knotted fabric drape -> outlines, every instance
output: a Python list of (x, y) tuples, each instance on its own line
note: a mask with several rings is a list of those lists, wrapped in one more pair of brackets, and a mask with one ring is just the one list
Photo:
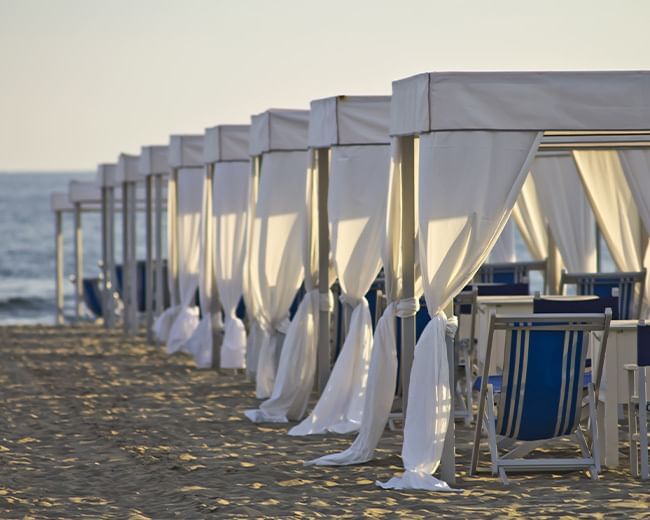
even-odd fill
[(271, 397), (262, 403), (259, 409), (245, 411), (246, 416), (253, 422), (284, 422), (301, 419), (304, 415), (314, 382), (318, 336), (319, 313), (318, 268), (318, 238), (317, 189), (318, 183), (316, 157), (314, 151), (310, 149), (305, 192), (306, 220), (302, 242), (303, 264), (305, 275), (304, 281), (306, 292), (288, 328), (280, 356), (277, 373)]
[(397, 375), (396, 330), (395, 326), (399, 298), (401, 294), (401, 175), (399, 141), (395, 140), (391, 144), (391, 161), (388, 187), (386, 223), (382, 248), (382, 256), (388, 305), (378, 322), (374, 333), (363, 412), (359, 432), (351, 446), (346, 450), (321, 457), (307, 463), (318, 465), (343, 465), (364, 463), (372, 459), (374, 452), (385, 428), (394, 399)]
[(403, 475), (380, 485), (385, 488), (443, 490), (449, 489), (448, 485), (432, 476), (440, 461), (451, 411), (451, 394), (445, 338), (449, 322), (443, 310), (472, 278), (486, 258), (508, 219), (521, 189), (542, 135), (536, 132), (457, 131), (425, 134), (420, 137), (419, 193), (419, 253), (426, 303), (432, 318), (424, 330), (415, 348), (415, 356), (411, 372), (402, 453), (405, 471)]
[(570, 154), (563, 155), (543, 155), (536, 158), (531, 169), (541, 210), (546, 218), (552, 235), (556, 243), (566, 269), (570, 272), (596, 272), (595, 220), (577, 171), (575, 162)]
[(256, 394), (258, 398), (268, 398), (272, 392), (283, 339), (287, 331), (289, 308), (303, 279), (302, 252), (300, 246), (306, 223), (307, 210), (305, 202), (307, 151), (277, 151), (264, 154), (262, 160), (259, 189), (254, 221), (252, 228), (250, 265), (251, 287), (257, 312), (256, 319), (263, 332), (256, 375)]
[(324, 391), (311, 414), (301, 423), (288, 433), (296, 436), (322, 433), (329, 431), (343, 433), (357, 430), (360, 425), (363, 411), (372, 342), (372, 323), (368, 303), (365, 296), (381, 267), (381, 251), (385, 225), (390, 159), (390, 147), (386, 145), (370, 145), (366, 146), (336, 146), (331, 149), (331, 161), (328, 198), (328, 214), (330, 225), (332, 258), (341, 288), (341, 301), (352, 308), (348, 333)]
[[(647, 246), (647, 241), (633, 195), (628, 184), (618, 153), (614, 151), (575, 151), (574, 156), (584, 187), (601, 230), (617, 268), (622, 271), (641, 271)], [(647, 295), (642, 307), (647, 308)]]

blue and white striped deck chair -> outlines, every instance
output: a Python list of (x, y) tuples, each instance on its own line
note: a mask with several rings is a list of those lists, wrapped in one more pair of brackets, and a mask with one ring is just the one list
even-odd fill
[[(479, 287), (475, 285), (467, 287), (453, 299), (454, 313), (459, 318), (459, 325), (454, 342), (454, 351), (457, 358), (454, 366), (458, 367), (459, 373), (457, 379), (456, 395), (460, 398), (456, 400), (460, 406), (455, 409), (455, 418), (462, 418), (466, 425), (470, 425), (473, 419), (473, 383), (474, 379), (473, 370), (473, 362), (476, 338), (477, 297), (479, 293)], [(462, 319), (463, 314), (468, 320)]]
[(541, 261), (530, 261), (499, 263), (487, 263), (482, 265), (475, 277), (476, 283), (501, 283), (505, 284), (528, 283), (530, 271), (538, 271), (542, 273), (544, 288), (546, 284), (546, 279), (547, 263), (545, 259)]
[[(491, 316), (485, 366), (481, 387), (470, 473), (475, 475), (478, 465), (481, 435), (484, 428), (487, 433), (493, 476), (498, 474), (504, 484), (508, 484), (507, 471), (530, 471), (589, 470), (592, 479), (596, 479), (600, 470), (600, 452), (596, 414), (597, 396), (602, 374), (600, 370), (584, 392), (583, 383), (589, 333), (602, 332), (602, 343), (598, 366), (603, 366), (611, 315), (611, 308), (602, 314), (554, 314)], [(565, 458), (526, 458), (527, 454), (549, 441), (568, 436), (574, 437), (581, 451), (581, 457)], [(505, 332), (504, 370), (501, 390), (496, 403), (493, 390), (488, 378), (494, 333), (497, 329)], [(583, 432), (581, 418), (584, 399), (587, 403), (591, 444), (589, 448)]]
[(560, 293), (562, 293), (565, 285), (576, 285), (576, 295), (594, 295), (603, 297), (618, 296), (619, 300), (619, 306), (618, 313), (619, 319), (640, 319), (641, 305), (643, 300), (646, 274), (645, 267), (642, 271), (636, 272), (586, 273), (570, 273), (562, 272), (560, 283)]

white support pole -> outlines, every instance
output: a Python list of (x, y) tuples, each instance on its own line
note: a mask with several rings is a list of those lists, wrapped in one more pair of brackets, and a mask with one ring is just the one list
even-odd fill
[[(210, 288), (208, 293), (209, 297), (209, 308), (204, 311), (209, 312), (211, 317), (217, 315), (221, 310), (221, 305), (214, 273), (214, 250), (213, 205), (213, 196), (214, 176), (215, 164), (208, 164), (206, 167), (205, 192), (206, 210), (205, 214), (206, 220), (204, 228), (204, 265), (206, 280), (206, 286)], [(215, 328), (212, 322), (212, 368), (220, 368), (220, 353), (222, 338), (221, 331)]]
[(110, 287), (110, 278), (108, 270), (108, 256), (109, 252), (108, 239), (109, 228), (108, 199), (108, 188), (102, 185), (101, 192), (101, 246), (102, 268), (102, 313), (104, 320), (104, 325), (107, 329), (110, 326), (108, 318)]
[[(180, 305), (180, 290), (179, 267), (178, 233), (179, 228), (178, 215), (179, 191), (179, 174), (178, 169), (172, 169), (172, 176), (174, 187), (174, 200), (172, 220), (170, 224), (172, 228), (171, 235), (170, 253), (173, 277), (173, 286), (172, 291), (174, 304)], [(168, 200), (170, 196), (168, 193)]]
[(107, 235), (106, 239), (107, 249), (107, 260), (106, 269), (107, 277), (104, 281), (107, 292), (107, 305), (104, 313), (107, 324), (111, 328), (115, 326), (115, 300), (114, 298), (115, 284), (115, 200), (114, 187), (106, 187), (107, 193)]
[(56, 305), (56, 325), (64, 325), (64, 292), (63, 288), (64, 272), (63, 245), (63, 231), (62, 227), (63, 215), (62, 211), (55, 211), (55, 275)]
[(77, 320), (81, 319), (84, 310), (83, 295), (83, 241), (82, 228), (81, 203), (78, 202), (74, 204), (75, 246), (75, 316)]
[(153, 254), (153, 176), (147, 176), (145, 180), (146, 194), (146, 203), (145, 214), (146, 228), (145, 232), (146, 236), (146, 259), (145, 276), (146, 274), (145, 287), (146, 294), (145, 301), (146, 323), (146, 337), (147, 343), (153, 343), (153, 309), (154, 305), (153, 298), (154, 271)]
[(162, 175), (154, 175), (155, 191), (155, 217), (154, 221), (155, 237), (155, 259), (156, 279), (155, 283), (156, 289), (155, 294), (156, 302), (155, 309), (156, 315), (160, 315), (164, 309), (164, 289), (165, 285), (163, 277), (162, 236), (162, 203), (162, 185), (163, 179)]
[(128, 186), (126, 182), (122, 184), (122, 293), (123, 309), (122, 313), (123, 323), (123, 331), (124, 335), (128, 334), (130, 329), (129, 325), (130, 309), (130, 303), (129, 299), (130, 293), (130, 271), (128, 267), (129, 234), (128, 217), (129, 195)]
[(137, 222), (136, 205), (136, 182), (128, 182), (129, 196), (129, 202), (128, 211), (129, 235), (128, 261), (130, 276), (130, 292), (129, 299), (130, 303), (129, 314), (129, 335), (137, 335), (138, 331), (138, 286), (137, 265), (136, 242), (136, 226)]
[[(415, 240), (414, 183), (415, 179), (414, 162), (414, 136), (409, 136), (400, 137), (401, 157), (402, 211), (402, 259), (403, 299), (414, 298), (415, 266)], [(402, 412), (405, 419), (408, 400), (408, 391), (416, 341), (415, 324), (415, 316), (410, 316), (401, 319), (401, 369), (402, 391)]]
[[(325, 148), (317, 149), (318, 171), (318, 218), (319, 292), (321, 301), (326, 301), (329, 297), (329, 227), (327, 206), (328, 202), (329, 170), (329, 149)], [(331, 319), (329, 306), (321, 306), (319, 313), (319, 328), (317, 361), (318, 385), (319, 394), (323, 392), (330, 375), (330, 323)]]

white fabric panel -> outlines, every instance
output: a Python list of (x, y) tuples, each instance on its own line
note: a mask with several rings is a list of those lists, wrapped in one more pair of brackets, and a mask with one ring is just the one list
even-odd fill
[(254, 156), (271, 151), (277, 151), (306, 150), (307, 143), (309, 111), (303, 110), (272, 109), (261, 114), (252, 116), (249, 140), (249, 154)]
[(140, 177), (143, 178), (150, 175), (164, 175), (169, 173), (170, 168), (168, 163), (169, 151), (169, 147), (165, 145), (153, 145), (151, 146), (145, 146), (141, 147), (140, 158), (138, 168)]
[[(641, 243), (642, 233), (642, 223), (636, 207), (635, 200), (629, 187), (617, 151), (574, 151), (574, 156), (583, 184), (599, 226), (617, 268), (622, 271), (641, 271), (643, 264), (647, 242)], [(647, 309), (647, 295), (642, 306)]]
[(540, 207), (534, 180), (532, 174), (529, 174), (525, 181), (518, 199), (513, 209), (512, 217), (517, 225), (518, 229), (534, 260), (543, 260), (547, 257), (548, 251), (548, 240), (545, 219)]
[(318, 183), (316, 157), (314, 152), (310, 150), (305, 193), (306, 219), (302, 241), (302, 254), (306, 293), (301, 302), (292, 321), (289, 325), (280, 356), (277, 375), (270, 398), (262, 403), (259, 409), (245, 411), (246, 416), (253, 422), (286, 422), (290, 419), (295, 420), (301, 419), (304, 415), (313, 386), (316, 367), (320, 299), (318, 287), (318, 246), (317, 191)]
[(214, 250), (215, 255), (214, 272), (225, 317), (224, 334), (220, 359), (222, 368), (245, 368), (246, 334), (244, 324), (236, 315), (237, 306), (242, 295), (243, 271), (246, 248), (246, 235), (248, 211), (248, 201), (251, 176), (249, 162), (231, 162), (229, 163), (216, 163), (214, 171), (213, 194), (214, 232), (215, 241)]
[(431, 476), (439, 465), (451, 411), (451, 394), (445, 337), (448, 332), (448, 321), (443, 310), (471, 279), (484, 261), (506, 223), (524, 182), (542, 134), (533, 132), (438, 132), (420, 136), (419, 196), (419, 255), (427, 307), (432, 318), (424, 330), (416, 346), (410, 380), (402, 453), (405, 471), (403, 475), (380, 485), (385, 488), (448, 489), (448, 485)]
[(203, 159), (206, 164), (225, 161), (246, 161), (249, 157), (249, 137), (250, 125), (220, 125), (205, 130), (203, 148)]
[(311, 101), (309, 121), (309, 146), (314, 148), (338, 145), (373, 144), (388, 144), (388, 128), (390, 105), (390, 96), (339, 96)]
[(358, 430), (361, 424), (372, 342), (372, 323), (367, 300), (365, 296), (381, 267), (381, 251), (385, 229), (390, 158), (388, 145), (332, 147), (328, 199), (328, 213), (330, 225), (332, 258), (341, 288), (341, 301), (353, 308), (348, 333), (324, 391), (314, 409), (306, 419), (290, 431), (289, 435), (305, 435), (323, 433), (327, 431), (342, 433)]
[(259, 190), (251, 239), (251, 287), (255, 301), (257, 321), (263, 331), (256, 376), (256, 394), (259, 399), (269, 397), (273, 389), (283, 336), (287, 332), (289, 308), (303, 279), (302, 253), (299, 247), (306, 223), (306, 206), (305, 201), (307, 152), (272, 152), (264, 155), (262, 159)]
[(650, 235), (650, 150), (646, 149), (630, 149), (628, 150), (619, 150), (619, 156), (628, 185), (634, 198), (639, 215), (644, 225), (646, 232)]
[(556, 243), (566, 269), (570, 272), (596, 272), (595, 220), (589, 203), (587, 199), (572, 156), (567, 155), (543, 155), (536, 158), (531, 169), (541, 210), (547, 221), (552, 235)]
[(74, 209), (74, 206), (70, 202), (67, 193), (58, 192), (54, 192), (50, 194), (50, 206), (52, 211), (70, 211)]
[(393, 82), (393, 95), (390, 126), (392, 135), (408, 135), (421, 132), (458, 129), (462, 130), (483, 129), (506, 130), (571, 130), (594, 129), (606, 130), (647, 129), (650, 118), (650, 71), (610, 71), (606, 72), (456, 72), (421, 74)]
[(136, 155), (132, 155), (121, 153), (118, 159), (115, 175), (116, 182), (120, 184), (126, 182), (137, 182), (142, 180), (139, 171), (139, 164), (140, 158)]
[(114, 187), (117, 185), (116, 178), (116, 172), (117, 164), (104, 164), (99, 164), (97, 168), (96, 180), (98, 185), (104, 187)]
[(72, 180), (69, 182), (68, 193), (68, 198), (70, 203), (97, 203), (101, 202), (101, 190), (97, 183), (93, 181), (84, 181)]
[(167, 350), (170, 354), (182, 349), (198, 325), (199, 319), (198, 307), (194, 304), (194, 300), (199, 281), (201, 229), (201, 214), (203, 203), (203, 189), (205, 177), (203, 169), (180, 169), (178, 173), (178, 202), (176, 223), (178, 236), (178, 273), (180, 290), (179, 299), (179, 307), (176, 311), (176, 317), (169, 331), (167, 342)]
[(203, 167), (203, 134), (199, 135), (174, 135), (170, 136), (170, 140), (168, 148), (168, 166), (171, 168), (182, 168)]
[(508, 263), (516, 261), (515, 234), (514, 224), (513, 224), (512, 219), (509, 219), (491, 251), (489, 255), (489, 262), (494, 263)]
[(400, 154), (398, 142), (394, 141), (391, 145), (391, 164), (389, 178), (385, 234), (383, 239), (382, 256), (388, 305), (377, 324), (374, 336), (369, 367), (366, 394), (359, 433), (349, 448), (344, 451), (323, 456), (307, 463), (318, 465), (344, 465), (364, 463), (372, 459), (376, 447), (382, 435), (389, 417), (394, 398), (397, 376), (397, 363), (395, 318), (398, 308), (397, 301), (401, 295), (401, 181)]

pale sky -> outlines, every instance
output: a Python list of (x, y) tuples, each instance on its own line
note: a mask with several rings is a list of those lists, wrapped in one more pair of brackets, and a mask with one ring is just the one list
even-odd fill
[(166, 144), (170, 133), (200, 133), (208, 125), (248, 122), (250, 115), (271, 108), (308, 108), (311, 99), (342, 94), (390, 94), (391, 81), (421, 72), (451, 70), (573, 70), (650, 69), (650, 0), (330, 0), (317, 2), (305, 0), (0, 0), (0, 170), (37, 170), (94, 169), (99, 162), (114, 162), (120, 152), (137, 153), (143, 144)]

